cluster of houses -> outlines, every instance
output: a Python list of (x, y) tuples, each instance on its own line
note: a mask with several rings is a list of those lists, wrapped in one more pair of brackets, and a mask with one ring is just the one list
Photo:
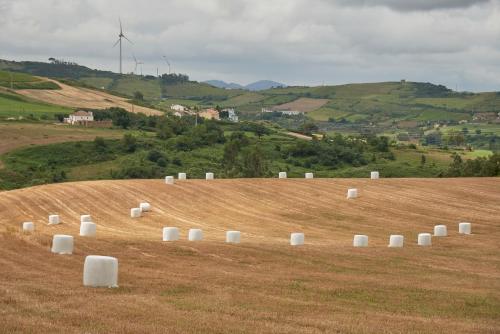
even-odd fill
[[(76, 125), (92, 127), (104, 127), (113, 125), (111, 120), (95, 121), (94, 117), (93, 112), (89, 111), (79, 110), (71, 114), (63, 120), (64, 123), (72, 125)], [(188, 115), (195, 115), (195, 112), (186, 107), (181, 105), (176, 104), (171, 106), (171, 110), (175, 112), (172, 114), (178, 117), (182, 117)], [(219, 111), (210, 107), (209, 109), (203, 109), (198, 112), (198, 116), (207, 119), (212, 119), (219, 120), (221, 119)], [(227, 119), (232, 122), (238, 122), (239, 120), (234, 109), (230, 108), (222, 109), (221, 112), (227, 112)]]
[[(223, 109), (219, 113), (219, 111), (213, 108), (202, 109), (202, 110), (198, 112), (198, 116), (206, 119), (210, 119), (221, 120), (221, 112), (224, 112), (228, 114), (227, 119), (232, 122), (238, 122), (239, 120), (238, 116), (233, 108), (229, 108)], [(195, 111), (191, 110), (187, 107), (178, 104), (174, 104), (170, 107), (176, 117), (180, 117), (194, 115), (197, 113)]]

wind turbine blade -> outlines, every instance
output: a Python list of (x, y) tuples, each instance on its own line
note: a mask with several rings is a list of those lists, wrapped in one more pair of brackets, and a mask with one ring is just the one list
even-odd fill
[(113, 46), (114, 48), (120, 41), (120, 37)]
[(120, 32), (121, 35), (122, 33), (122, 27), (121, 18), (119, 17)]
[(135, 44), (130, 40), (124, 35), (121, 36), (124, 38), (132, 44)]

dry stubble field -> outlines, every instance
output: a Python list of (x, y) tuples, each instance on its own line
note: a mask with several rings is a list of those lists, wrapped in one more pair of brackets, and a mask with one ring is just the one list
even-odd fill
[[(300, 180), (296, 179), (190, 180), (167, 186), (160, 180), (98, 181), (48, 185), (0, 193), (0, 333), (496, 333), (500, 332), (500, 207), (500, 178), (456, 179), (328, 179)], [(83, 258), (88, 254), (109, 255), (119, 258), (119, 289), (95, 289), (82, 287)], [(75, 253), (70, 256), (50, 254), (51, 237), (55, 232), (75, 235)], [(416, 247), (417, 232), (431, 232), (435, 224), (448, 224), (449, 237), (433, 239), (432, 248)], [(78, 237), (79, 214), (90, 213), (98, 225), (98, 236), (93, 238)], [(182, 241), (171, 243), (161, 242), (162, 226), (180, 226)], [(129, 219), (129, 209), (144, 200), (151, 202), (153, 211), (138, 219)], [(296, 231), (306, 232), (306, 245), (301, 248), (288, 246), (289, 233)], [(351, 247), (352, 235), (360, 233), (370, 235), (370, 246), (365, 249)], [(230, 229), (242, 231), (242, 244), (230, 245), (224, 243), (225, 231)], [(187, 230), (192, 227), (204, 229), (205, 241), (195, 243), (186, 241)], [(405, 234), (404, 249), (387, 249), (389, 234)], [(464, 220), (473, 222), (473, 235), (466, 236), (457, 234), (457, 223)], [(20, 223), (29, 220), (36, 222), (37, 232), (32, 235), (20, 234)], [(51, 213), (60, 213), (63, 224), (47, 227), (46, 218)], [(345, 200), (347, 187), (357, 187), (361, 194), (357, 200)]]

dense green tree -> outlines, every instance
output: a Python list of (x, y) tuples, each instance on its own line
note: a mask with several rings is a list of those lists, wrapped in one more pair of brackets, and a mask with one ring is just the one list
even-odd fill
[(253, 146), (245, 149), (242, 153), (243, 177), (263, 177), (266, 173), (266, 169), (265, 165), (264, 156), (261, 150), (257, 144)]
[(122, 144), (126, 152), (134, 152), (136, 149), (137, 145), (137, 141), (136, 137), (129, 133), (128, 133), (124, 135), (122, 139)]

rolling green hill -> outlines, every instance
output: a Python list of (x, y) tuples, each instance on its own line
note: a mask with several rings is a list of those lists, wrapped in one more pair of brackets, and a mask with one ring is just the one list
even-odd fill
[(0, 71), (0, 87), (3, 87), (13, 89), (60, 89), (60, 86), (53, 82), (45, 81), (33, 76), (24, 73), (5, 71)]
[[(269, 108), (296, 101), (301, 98), (324, 99), (327, 103), (307, 114), (308, 118), (319, 123), (332, 124), (380, 124), (384, 125), (408, 121), (415, 121), (421, 124), (428, 122), (457, 122), (462, 120), (471, 121), (475, 112), (500, 112), (500, 93), (457, 93), (443, 86), (429, 83), (409, 82), (390, 82), (351, 84), (331, 86), (274, 88), (256, 93), (240, 89), (228, 90), (193, 81), (168, 81), (152, 76), (140, 76), (131, 74), (121, 75), (107, 71), (92, 70), (86, 67), (70, 63), (14, 62), (0, 60), (0, 69), (7, 69), (17, 72), (19, 85), (24, 82), (23, 72), (35, 75), (42, 75), (53, 78), (65, 78), (92, 87), (107, 90), (123, 96), (133, 97), (135, 92), (141, 92), (147, 101), (163, 109), (168, 109), (171, 102), (192, 106), (197, 105), (201, 107), (235, 107), (242, 118), (252, 119), (258, 117), (262, 108)], [(9, 78), (0, 74), (0, 86), (9, 84)]]

